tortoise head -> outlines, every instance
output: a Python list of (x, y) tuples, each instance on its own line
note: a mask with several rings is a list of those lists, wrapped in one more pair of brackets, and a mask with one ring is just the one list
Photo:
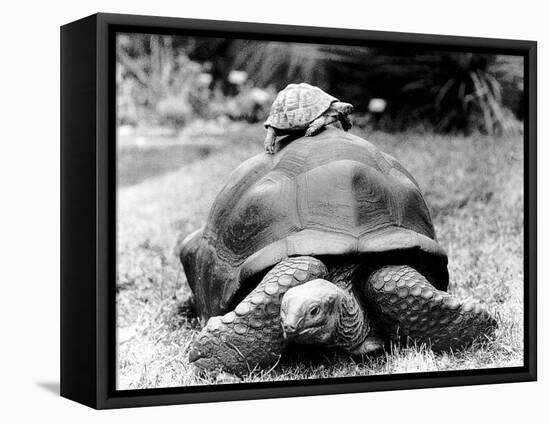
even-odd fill
[(333, 109), (336, 110), (339, 114), (346, 115), (352, 114), (354, 110), (354, 106), (352, 104), (338, 101), (332, 104)]
[(337, 329), (339, 314), (339, 300), (342, 294), (342, 290), (332, 283), (322, 279), (316, 279), (288, 290), (283, 297), (280, 311), (281, 323), (284, 337), (289, 340), (304, 344), (325, 344), (333, 338)]

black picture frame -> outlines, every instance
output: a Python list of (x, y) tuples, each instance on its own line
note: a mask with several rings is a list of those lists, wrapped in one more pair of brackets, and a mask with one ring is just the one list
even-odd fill
[[(536, 380), (537, 371), (536, 270), (536, 168), (537, 44), (533, 41), (526, 41), (279, 25), (99, 13), (61, 27), (61, 395), (94, 408), (111, 408), (298, 396), (530, 381)], [(522, 367), (313, 380), (116, 391), (115, 386), (115, 217), (116, 183), (115, 118), (114, 42), (116, 33), (124, 31), (297, 41), (353, 44), (367, 42), (372, 45), (405, 45), (454, 50), (462, 49), (524, 56), (525, 71), (524, 188), (525, 198), (525, 218), (524, 363)]]

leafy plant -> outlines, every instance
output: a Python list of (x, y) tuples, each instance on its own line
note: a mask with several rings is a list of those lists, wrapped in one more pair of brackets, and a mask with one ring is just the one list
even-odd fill
[[(362, 113), (368, 118), (368, 104), (372, 98), (385, 99), (387, 109), (376, 117), (377, 126), (386, 130), (405, 130), (412, 127), (422, 127), (440, 132), (468, 132), (477, 131), (491, 134), (521, 130), (523, 99), (523, 61), (521, 57), (461, 52), (424, 50), (416, 48), (400, 48), (311, 44), (198, 37), (175, 37), (143, 34), (119, 37), (117, 56), (119, 67), (119, 118), (121, 122), (140, 122), (152, 119), (161, 124), (183, 125), (195, 117), (207, 119), (223, 115), (251, 121), (262, 120), (267, 112), (264, 104), (255, 100), (255, 88), (269, 88), (263, 92), (278, 91), (289, 83), (305, 81), (318, 86), (337, 97), (354, 104), (358, 115)], [(236, 71), (247, 72), (246, 86), (232, 83), (230, 75)]]
[(382, 128), (388, 130), (403, 130), (413, 126), (428, 124), (438, 132), (470, 132), (475, 130), (491, 134), (503, 132), (516, 132), (521, 127), (514, 114), (521, 117), (523, 69), (521, 58), (472, 53), (423, 51), (416, 49), (394, 49), (369, 47), (269, 42), (243, 42), (235, 59), (235, 66), (245, 68), (257, 84), (264, 86), (272, 83), (279, 90), (289, 82), (307, 81), (353, 103), (359, 111), (366, 111), (369, 100), (374, 97), (384, 98), (388, 104), (387, 112), (381, 119)]
[(245, 70), (256, 84), (263, 86), (273, 85), (278, 89), (282, 89), (287, 83), (294, 82), (309, 81), (310, 83), (322, 85), (327, 79), (327, 69), (323, 66), (323, 62), (330, 58), (320, 45), (313, 44), (270, 42), (254, 42), (241, 40), (237, 49), (234, 64), (235, 68)]
[[(126, 101), (124, 94), (131, 95), (138, 108), (141, 107), (141, 115), (134, 118), (140, 120), (158, 120), (157, 123), (181, 126), (192, 118), (194, 112), (207, 102), (209, 95), (208, 86), (210, 79), (205, 80), (202, 65), (189, 59), (183, 48), (175, 48), (173, 44), (173, 37), (156, 35), (125, 36), (121, 34), (118, 38), (117, 53), (117, 60), (119, 68), (119, 106)], [(127, 109), (119, 107), (119, 113)], [(119, 118), (124, 119), (124, 115)]]

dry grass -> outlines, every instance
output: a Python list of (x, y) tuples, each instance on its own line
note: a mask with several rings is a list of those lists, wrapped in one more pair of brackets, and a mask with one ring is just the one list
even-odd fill
[[(399, 348), (383, 356), (360, 361), (328, 351), (306, 355), (291, 354), (270, 371), (255, 371), (244, 381), (263, 381), (464, 369), (504, 367), (523, 365), (523, 153), (521, 136), (507, 138), (473, 137), (455, 137), (411, 134), (391, 135), (380, 133), (367, 134), (356, 132), (398, 158), (417, 179), (431, 208), (440, 241), (449, 253), (451, 281), (450, 291), (462, 298), (473, 298), (485, 301), (497, 314), (500, 321), (495, 340), (483, 346), (478, 345), (454, 354), (436, 354), (422, 347)], [(127, 389), (179, 386), (216, 382), (195, 375), (187, 360), (188, 349), (199, 328), (198, 321), (186, 316), (180, 305), (188, 294), (184, 273), (173, 251), (179, 233), (186, 234), (203, 224), (214, 197), (230, 171), (247, 158), (262, 151), (263, 129), (257, 125), (224, 135), (228, 143), (212, 150), (212, 154), (168, 173), (148, 179), (136, 185), (120, 188), (118, 194), (118, 243), (117, 312), (119, 372), (118, 388)]]

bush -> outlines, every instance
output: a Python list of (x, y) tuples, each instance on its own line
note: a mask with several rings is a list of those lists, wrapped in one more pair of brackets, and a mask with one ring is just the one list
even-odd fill
[(179, 127), (190, 121), (194, 116), (202, 114), (207, 106), (210, 94), (208, 86), (212, 78), (204, 70), (202, 65), (189, 59), (183, 48), (174, 48), (173, 37), (156, 35), (134, 35), (130, 36), (120, 35), (118, 39), (117, 51), (118, 85), (118, 115), (119, 123), (139, 124), (144, 122)]
[(324, 89), (334, 95), (354, 104), (358, 112), (368, 112), (368, 104), (372, 98), (383, 98), (387, 103), (386, 113), (375, 120), (386, 130), (404, 130), (412, 127), (429, 126), (440, 132), (465, 132), (480, 131), (486, 133), (516, 132), (521, 126), (516, 118), (522, 118), (523, 82), (523, 59), (519, 57), (469, 53), (424, 51), (412, 49), (369, 48), (362, 46), (333, 46), (310, 44), (290, 44), (275, 42), (246, 43), (240, 48), (234, 63), (247, 70), (256, 83), (262, 86), (273, 83), (279, 90), (289, 82), (307, 81)]
[[(516, 132), (521, 126), (508, 105), (504, 102), (502, 76), (495, 72), (493, 66), (500, 56), (468, 53), (439, 52), (437, 53), (379, 57), (377, 61), (379, 65), (372, 76), (380, 78), (382, 87), (384, 79), (389, 79), (395, 84), (396, 90), (387, 89), (388, 109), (392, 125), (398, 125), (398, 129), (404, 129), (422, 122), (429, 122), (437, 132), (463, 132), (468, 133), (475, 131), (491, 134), (506, 132)], [(522, 93), (519, 86), (514, 89), (508, 85), (507, 97)], [(516, 106), (516, 115), (521, 116), (521, 101)], [(523, 74), (517, 76), (523, 78)]]
[[(188, 37), (136, 34), (119, 36), (117, 49), (119, 122), (133, 124), (144, 122), (181, 127), (194, 118), (211, 119), (224, 115), (236, 120), (255, 122), (265, 119), (275, 92), (285, 87), (288, 83), (305, 81), (355, 105), (357, 114), (366, 116), (365, 122), (375, 122), (379, 128), (392, 131), (423, 127), (440, 132), (481, 132), (489, 134), (520, 131), (523, 114), (523, 58), (488, 54), (380, 47), (348, 46)], [(368, 104), (374, 98), (383, 99), (387, 105), (385, 111), (375, 116), (369, 116)], [(231, 75), (240, 77), (233, 81)]]

